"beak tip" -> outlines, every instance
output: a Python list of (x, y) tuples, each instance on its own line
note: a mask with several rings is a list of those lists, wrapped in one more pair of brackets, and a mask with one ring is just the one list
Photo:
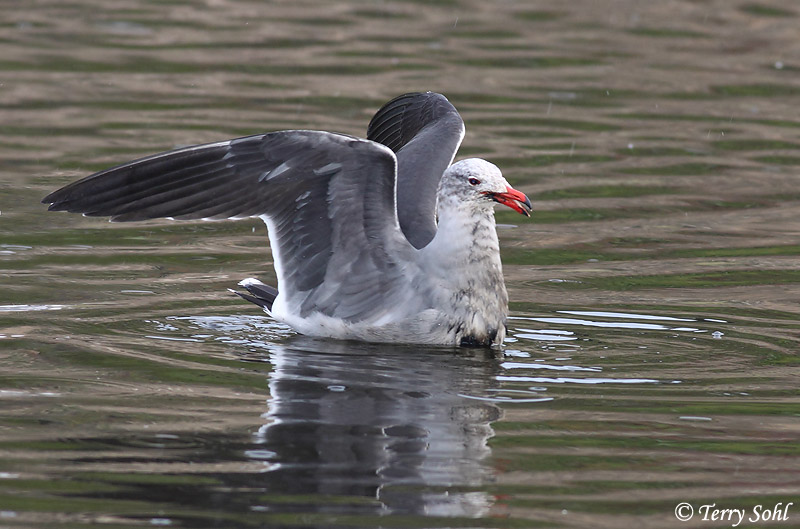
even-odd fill
[(523, 193), (507, 185), (507, 191), (504, 193), (487, 193), (494, 201), (507, 206), (521, 214), (527, 217), (531, 216), (532, 205), (529, 198)]

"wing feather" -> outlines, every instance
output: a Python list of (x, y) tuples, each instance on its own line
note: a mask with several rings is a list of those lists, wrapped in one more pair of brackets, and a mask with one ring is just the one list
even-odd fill
[(401, 232), (396, 213), (396, 156), (384, 145), (339, 134), (314, 131), (282, 131), (174, 150), (134, 161), (91, 175), (48, 195), (42, 202), (50, 203), (50, 210), (77, 212), (92, 216), (108, 216), (117, 222), (169, 217), (179, 220), (260, 217), (267, 219), (280, 283), (278, 300), (290, 313), (304, 317), (316, 312), (353, 322), (383, 313), (393, 302), (392, 297), (405, 291), (404, 267), (413, 261), (413, 249)]
[(401, 229), (411, 244), (418, 249), (427, 245), (433, 238), (436, 232), (436, 195), (442, 174), (452, 162), (464, 136), (464, 122), (454, 107), (443, 95), (431, 92), (404, 94), (387, 103), (373, 117), (368, 127), (367, 138), (385, 145), (396, 153), (398, 163), (397, 206)]

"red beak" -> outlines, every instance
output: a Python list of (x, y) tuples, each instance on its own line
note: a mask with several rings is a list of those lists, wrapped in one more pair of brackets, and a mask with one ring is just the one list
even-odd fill
[(499, 203), (507, 206), (521, 214), (530, 217), (530, 212), (532, 208), (531, 202), (525, 194), (508, 186), (506, 192), (500, 193), (496, 193), (486, 192), (486, 194), (495, 201)]

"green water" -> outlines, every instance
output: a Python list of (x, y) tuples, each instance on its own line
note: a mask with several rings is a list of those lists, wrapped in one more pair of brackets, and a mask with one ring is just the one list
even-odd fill
[[(800, 130), (797, 31), (800, 9), (792, 2), (677, 1), (447, 2), (250, 3), (246, 2), (65, 2), (7, 3), (0, 12), (0, 513), (0, 528), (143, 527), (726, 527), (732, 524), (701, 520), (702, 505), (748, 510), (743, 528), (755, 509), (791, 505), (781, 526), (799, 525), (800, 360)], [(286, 128), (313, 128), (363, 135), (370, 116), (382, 103), (402, 92), (442, 91), (460, 111), (468, 129), (460, 155), (487, 157), (534, 202), (532, 220), (503, 210), (497, 214), (512, 313), (504, 358), (481, 351), (342, 343), (304, 339), (226, 291), (247, 276), (275, 282), (261, 222), (111, 224), (99, 219), (47, 212), (39, 202), (48, 192), (94, 171), (169, 148)], [(673, 513), (681, 501), (693, 505), (693, 521), (680, 523)]]

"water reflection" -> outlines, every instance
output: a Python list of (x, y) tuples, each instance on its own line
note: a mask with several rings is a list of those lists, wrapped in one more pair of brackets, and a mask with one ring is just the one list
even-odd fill
[[(249, 458), (264, 462), (263, 480), (268, 489), (290, 494), (316, 494), (376, 498), (376, 512), (457, 516), (483, 516), (491, 504), (491, 499), (485, 492), (455, 492), (444, 487), (479, 487), (492, 478), (485, 461), (490, 452), (486, 441), (494, 434), (490, 424), (502, 415), (493, 403), (465, 397), (485, 395), (495, 388), (499, 365), (484, 350), (458, 351), (324, 342), (298, 337), (288, 344), (272, 347), (268, 358), (272, 366), (269, 409), (264, 415), (266, 422), (255, 435), (257, 447), (246, 452)], [(255, 510), (269, 509), (269, 505), (258, 505)]]

